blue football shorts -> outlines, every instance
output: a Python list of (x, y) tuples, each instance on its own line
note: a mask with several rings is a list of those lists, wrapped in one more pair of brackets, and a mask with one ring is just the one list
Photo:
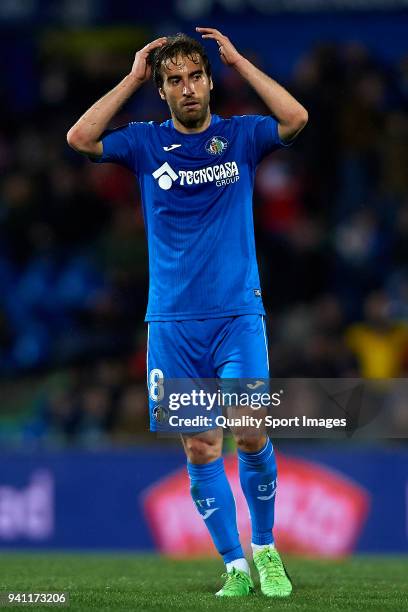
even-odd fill
[(241, 315), (200, 320), (166, 321), (148, 322), (147, 358), (147, 383), (149, 398), (150, 431), (157, 431), (157, 386), (170, 379), (269, 379), (268, 343), (264, 316), (259, 314), (246, 314)]

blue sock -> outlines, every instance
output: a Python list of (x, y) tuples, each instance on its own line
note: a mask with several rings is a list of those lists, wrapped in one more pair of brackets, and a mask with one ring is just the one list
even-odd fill
[(272, 444), (269, 437), (266, 444), (260, 451), (253, 453), (244, 452), (238, 449), (240, 483), (248, 505), (251, 517), (252, 531), (252, 543), (260, 545), (272, 544), (274, 542), (272, 531), (274, 520), (275, 498), (277, 480), (277, 471), (275, 458)]
[(197, 508), (204, 520), (217, 550), (222, 556), (225, 563), (244, 557), (242, 548), (239, 539), (236, 516), (235, 500), (224, 470), (224, 461), (221, 457), (207, 464), (194, 464), (186, 462), (191, 484), (191, 494)]

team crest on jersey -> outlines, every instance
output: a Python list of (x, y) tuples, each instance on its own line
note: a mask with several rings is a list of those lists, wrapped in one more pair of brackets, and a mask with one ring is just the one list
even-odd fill
[(205, 148), (208, 153), (212, 155), (220, 155), (227, 149), (228, 145), (228, 141), (224, 137), (218, 136), (214, 136), (205, 143)]

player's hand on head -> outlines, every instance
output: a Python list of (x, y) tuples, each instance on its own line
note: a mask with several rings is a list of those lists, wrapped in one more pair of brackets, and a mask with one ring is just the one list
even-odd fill
[(243, 57), (231, 42), (228, 37), (224, 35), (219, 31), (217, 29), (204, 27), (196, 27), (196, 31), (201, 33), (203, 39), (212, 39), (216, 41), (218, 45), (221, 60), (228, 66), (235, 66)]
[(161, 37), (154, 40), (138, 51), (137, 50), (132, 68), (131, 73), (134, 77), (142, 83), (146, 81), (150, 78), (151, 74), (151, 65), (149, 60), (151, 52), (159, 48), (168, 41), (166, 37)]

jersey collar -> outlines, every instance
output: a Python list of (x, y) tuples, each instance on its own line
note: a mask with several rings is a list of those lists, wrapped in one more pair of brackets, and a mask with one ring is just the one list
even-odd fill
[(211, 121), (209, 125), (205, 130), (201, 132), (185, 133), (179, 131), (174, 127), (173, 120), (171, 119), (169, 120), (169, 124), (173, 131), (179, 136), (187, 137), (189, 138), (198, 137), (202, 137), (202, 136), (207, 134), (212, 127), (219, 122), (220, 122), (220, 118), (217, 114), (212, 114), (211, 117)]

